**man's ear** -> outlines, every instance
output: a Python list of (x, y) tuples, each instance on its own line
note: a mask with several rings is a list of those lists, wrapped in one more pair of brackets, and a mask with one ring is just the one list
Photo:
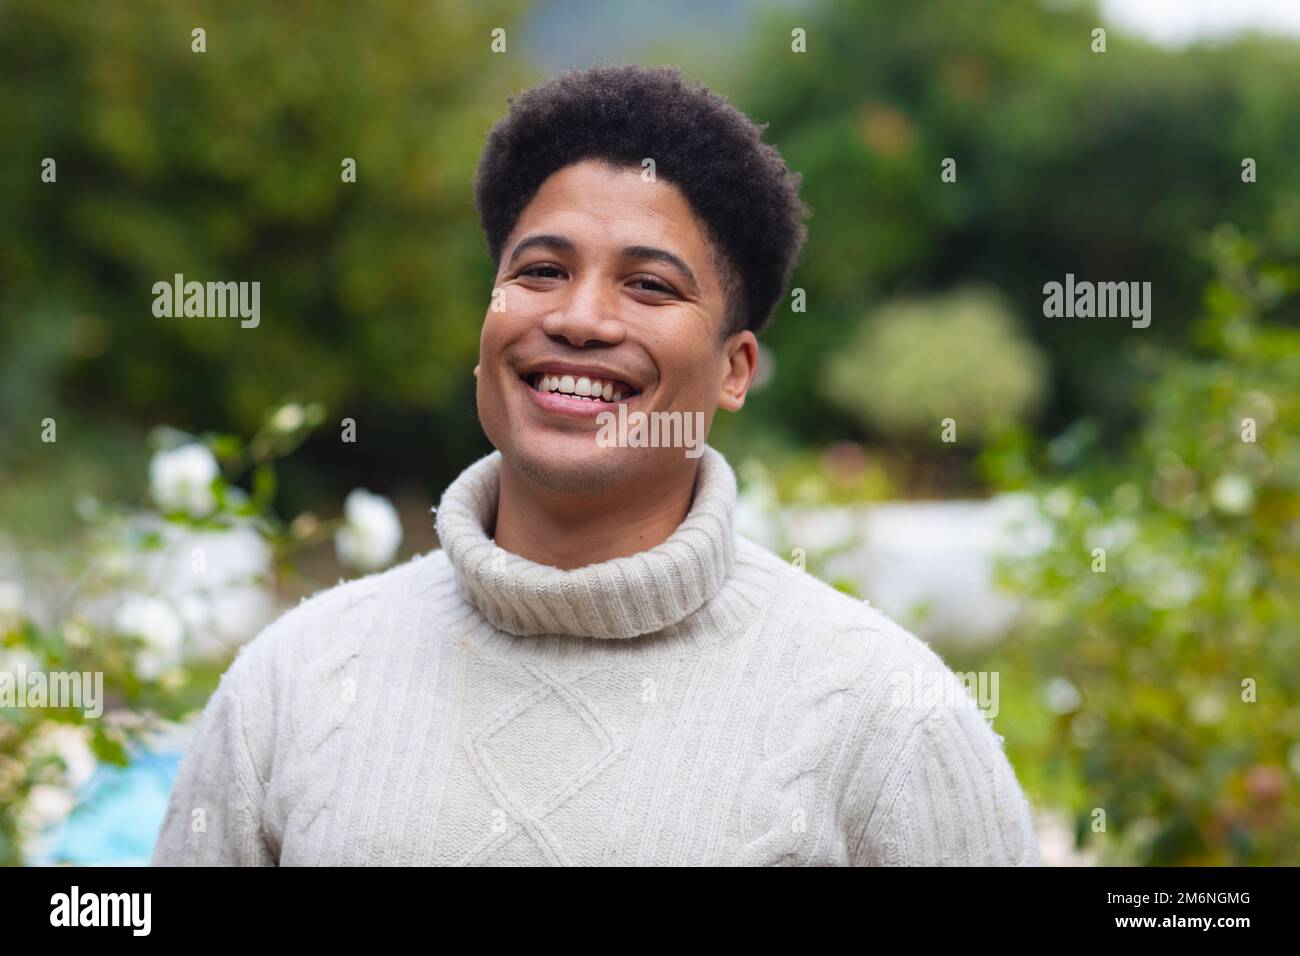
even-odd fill
[(747, 329), (727, 337), (724, 343), (723, 353), (724, 371), (718, 403), (720, 407), (732, 412), (737, 411), (742, 407), (757, 370), (758, 346), (756, 338), (752, 331)]

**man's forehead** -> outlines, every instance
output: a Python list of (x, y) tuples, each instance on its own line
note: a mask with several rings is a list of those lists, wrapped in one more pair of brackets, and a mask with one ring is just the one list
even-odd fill
[[(645, 181), (637, 169), (608, 167), (601, 163), (589, 160), (564, 167), (547, 178), (521, 213), (505, 249), (508, 257), (513, 247), (533, 233), (546, 233), (571, 239), (576, 245), (596, 238), (605, 247), (631, 248), (638, 246), (661, 247), (668, 243), (678, 255), (696, 260), (708, 257), (710, 251), (707, 233), (679, 187), (664, 180)], [(700, 261), (696, 268), (707, 268), (708, 263)]]
[(571, 212), (614, 220), (623, 217), (649, 218), (672, 221), (698, 229), (695, 215), (684, 195), (676, 185), (658, 178), (646, 179), (636, 168), (624, 167), (611, 168), (602, 163), (587, 160), (564, 167), (546, 178), (520, 216)]

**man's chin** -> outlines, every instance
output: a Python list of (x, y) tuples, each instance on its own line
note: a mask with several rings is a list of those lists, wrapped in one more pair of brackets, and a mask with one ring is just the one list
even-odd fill
[(572, 447), (571, 441), (540, 442), (523, 447), (517, 444), (509, 453), (503, 452), (509, 463), (526, 479), (549, 491), (568, 494), (598, 495), (618, 487), (633, 474), (634, 468), (626, 449), (591, 447)]

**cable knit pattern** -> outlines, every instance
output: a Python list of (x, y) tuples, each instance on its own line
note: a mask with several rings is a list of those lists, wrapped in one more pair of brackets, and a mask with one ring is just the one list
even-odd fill
[[(373, 620), (381, 608), (374, 595), (361, 595), (352, 607), (366, 602), (370, 623), (324, 649), (318, 659), (308, 662), (307, 685), (316, 689), (321, 706), (311, 711), (315, 718), (294, 737), (296, 747), (291, 759), (296, 766), (315, 765), (319, 771), (308, 776), (303, 797), (293, 805), (288, 818), (288, 826), (303, 845), (318, 850), (325, 846), (325, 841), (312, 839), (312, 828), (322, 824), (322, 814), (330, 800), (338, 791), (338, 764), (330, 762), (317, 762), (312, 758), (326, 750), (332, 737), (343, 732), (357, 690), (356, 677), (350, 668), (363, 650), (362, 638), (374, 631)], [(304, 859), (303, 862), (320, 863), (321, 859)], [(334, 825), (326, 819), (322, 825)]]
[[(734, 533), (735, 474), (716, 450), (705, 448), (688, 516), (665, 543), (639, 554), (565, 572), (506, 553), (492, 542), (501, 459), (495, 452), (468, 468), (446, 492), (436, 512), (442, 549), (319, 593), (278, 618), (240, 652), (201, 715), (180, 769), (154, 855), (156, 864), (315, 865), (799, 865), (1038, 864), (1027, 804), (997, 736), (936, 653), (873, 608), (835, 591)], [(895, 692), (899, 676), (931, 675), (959, 693), (901, 700)]]

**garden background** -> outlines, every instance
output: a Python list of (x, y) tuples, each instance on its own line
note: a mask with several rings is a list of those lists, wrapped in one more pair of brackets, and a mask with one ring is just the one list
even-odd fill
[[(300, 595), (436, 547), (429, 510), (449, 480), (488, 448), (474, 416), (472, 368), (493, 274), (472, 205), (473, 165), (507, 95), (565, 66), (617, 61), (677, 64), (754, 116), (802, 179), (811, 236), (794, 278), (805, 308), (786, 301), (765, 337), (761, 380), (742, 415), (720, 418), (710, 439), (738, 468), (744, 531), (916, 629), (959, 671), (998, 675), (997, 728), (1033, 805), (1047, 862), (1153, 864), (1300, 863), (1300, 43), (1293, 36), (1239, 35), (1171, 49), (1130, 34), (1091, 2), (941, 0), (909, 4), (839, 0), (773, 3), (284, 2), (268, 5), (142, 0), (127, 4), (0, 0), (0, 668), (103, 671), (109, 708), (100, 720), (59, 708), (0, 708), (0, 862), (138, 862), (147, 859), (185, 732), (178, 720), (201, 706), (236, 647)], [(152, 285), (179, 272), (188, 279), (261, 280), (261, 323), (154, 316)], [(1065, 279), (1152, 283), (1152, 323), (1043, 317), (1043, 285)], [(356, 159), (356, 182), (341, 181), (343, 159)]]

